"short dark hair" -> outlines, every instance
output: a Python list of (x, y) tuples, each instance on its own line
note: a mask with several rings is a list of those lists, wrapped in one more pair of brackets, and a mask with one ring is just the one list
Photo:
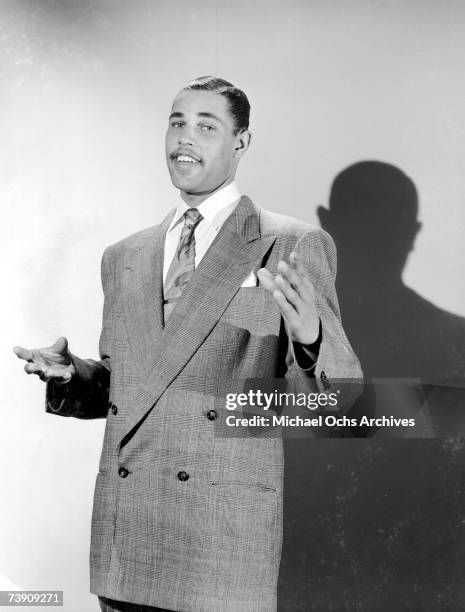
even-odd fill
[(250, 104), (246, 95), (243, 91), (235, 86), (230, 82), (218, 77), (212, 76), (203, 76), (196, 78), (188, 83), (182, 90), (198, 90), (211, 91), (225, 97), (228, 101), (229, 109), (234, 121), (234, 134), (240, 133), (248, 129), (249, 125), (250, 109)]

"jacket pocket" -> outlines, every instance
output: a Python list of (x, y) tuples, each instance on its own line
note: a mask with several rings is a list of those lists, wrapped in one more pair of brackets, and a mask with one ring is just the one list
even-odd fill
[(256, 489), (264, 491), (268, 491), (276, 493), (276, 488), (269, 485), (264, 484), (260, 483), (253, 483), (245, 482), (237, 480), (226, 480), (222, 481), (211, 481), (210, 484), (211, 486), (220, 487), (234, 487), (250, 489)]
[(280, 518), (279, 511), (278, 496), (276, 488), (266, 483), (232, 479), (209, 481), (211, 494), (209, 498), (212, 503), (217, 522), (231, 537), (243, 539), (269, 537), (278, 527)]

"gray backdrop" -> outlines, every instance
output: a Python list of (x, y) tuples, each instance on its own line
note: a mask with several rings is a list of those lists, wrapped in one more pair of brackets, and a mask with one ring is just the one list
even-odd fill
[[(0, 173), (2, 268), (2, 427), (0, 431), (3, 503), (0, 512), (0, 586), (65, 590), (65, 612), (96, 610), (94, 598), (88, 594), (88, 556), (91, 501), (104, 423), (61, 419), (43, 413), (43, 383), (26, 375), (11, 351), (12, 345), (43, 346), (66, 334), (73, 352), (81, 356), (96, 357), (102, 302), (99, 273), (101, 253), (106, 245), (161, 220), (176, 200), (164, 163), (164, 134), (172, 97), (189, 78), (214, 73), (233, 81), (248, 93), (252, 106), (252, 146), (240, 167), (238, 185), (261, 206), (318, 224), (317, 206), (327, 206), (332, 179), (344, 168), (361, 160), (378, 160), (395, 165), (411, 177), (419, 193), (419, 218), (423, 224), (403, 273), (404, 282), (429, 303), (460, 316), (465, 313), (463, 276), (465, 213), (464, 44), (465, 4), (457, 0), (326, 0), (173, 2), (166, 0), (0, 0)], [(287, 609), (381, 609), (382, 589), (387, 590), (386, 609), (440, 609), (449, 600), (457, 610), (464, 606), (465, 592), (462, 579), (464, 533), (463, 442), (450, 438), (440, 441), (324, 441), (314, 445), (305, 467), (312, 470), (312, 510), (319, 519), (310, 525), (305, 546), (286, 558), (285, 583), (279, 586)], [(462, 329), (460, 319), (454, 319), (444, 349)], [(354, 325), (354, 344), (363, 341), (363, 325)], [(401, 331), (397, 330), (398, 357), (402, 359)], [(424, 338), (430, 328), (427, 320), (419, 333)], [(398, 318), (414, 317), (413, 309)]]

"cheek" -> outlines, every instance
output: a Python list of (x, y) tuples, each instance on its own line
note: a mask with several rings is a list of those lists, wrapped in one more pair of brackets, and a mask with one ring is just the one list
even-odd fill
[(169, 130), (166, 132), (165, 139), (165, 149), (166, 153), (173, 149), (175, 138), (174, 134)]
[(231, 152), (222, 148), (218, 147), (209, 157), (210, 161), (210, 166), (214, 169), (221, 171), (227, 170), (231, 164)]
[(209, 159), (209, 163), (204, 165), (204, 171), (206, 176), (213, 182), (222, 181), (228, 173), (228, 165), (224, 159), (220, 157), (213, 157)]

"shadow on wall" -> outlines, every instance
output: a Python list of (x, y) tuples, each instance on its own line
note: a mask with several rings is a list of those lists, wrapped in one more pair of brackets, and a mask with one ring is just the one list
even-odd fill
[[(285, 453), (283, 547), (278, 589), (278, 612), (296, 611), (353, 610), (383, 612), (421, 610), (427, 612), (465, 609), (465, 593), (462, 568), (465, 564), (465, 538), (463, 512), (465, 505), (465, 437), (450, 433), (464, 431), (464, 387), (465, 367), (465, 320), (432, 304), (402, 283), (402, 273), (419, 231), (417, 191), (412, 181), (397, 167), (369, 160), (352, 165), (337, 175), (332, 187), (329, 208), (318, 208), (321, 225), (333, 236), (338, 250), (338, 291), (344, 328), (368, 378), (421, 378), (437, 437), (426, 439), (369, 438), (375, 431), (366, 431), (357, 439), (284, 439)], [(442, 387), (429, 384), (439, 378), (446, 382)], [(442, 270), (431, 269), (431, 283)]]
[[(418, 197), (414, 183), (399, 169), (383, 162), (366, 161), (351, 165), (336, 176), (331, 189), (329, 209), (319, 206), (318, 214), (322, 227), (333, 236), (338, 250), (338, 268), (337, 287), (344, 327), (355, 351), (361, 361), (365, 375), (371, 377), (419, 377), (426, 383), (438, 379), (464, 378), (465, 374), (465, 319), (441, 309), (419, 295), (403, 283), (402, 275), (409, 253), (414, 249), (415, 239), (422, 226), (418, 219)], [(441, 268), (430, 270), (431, 283), (441, 275)]]

